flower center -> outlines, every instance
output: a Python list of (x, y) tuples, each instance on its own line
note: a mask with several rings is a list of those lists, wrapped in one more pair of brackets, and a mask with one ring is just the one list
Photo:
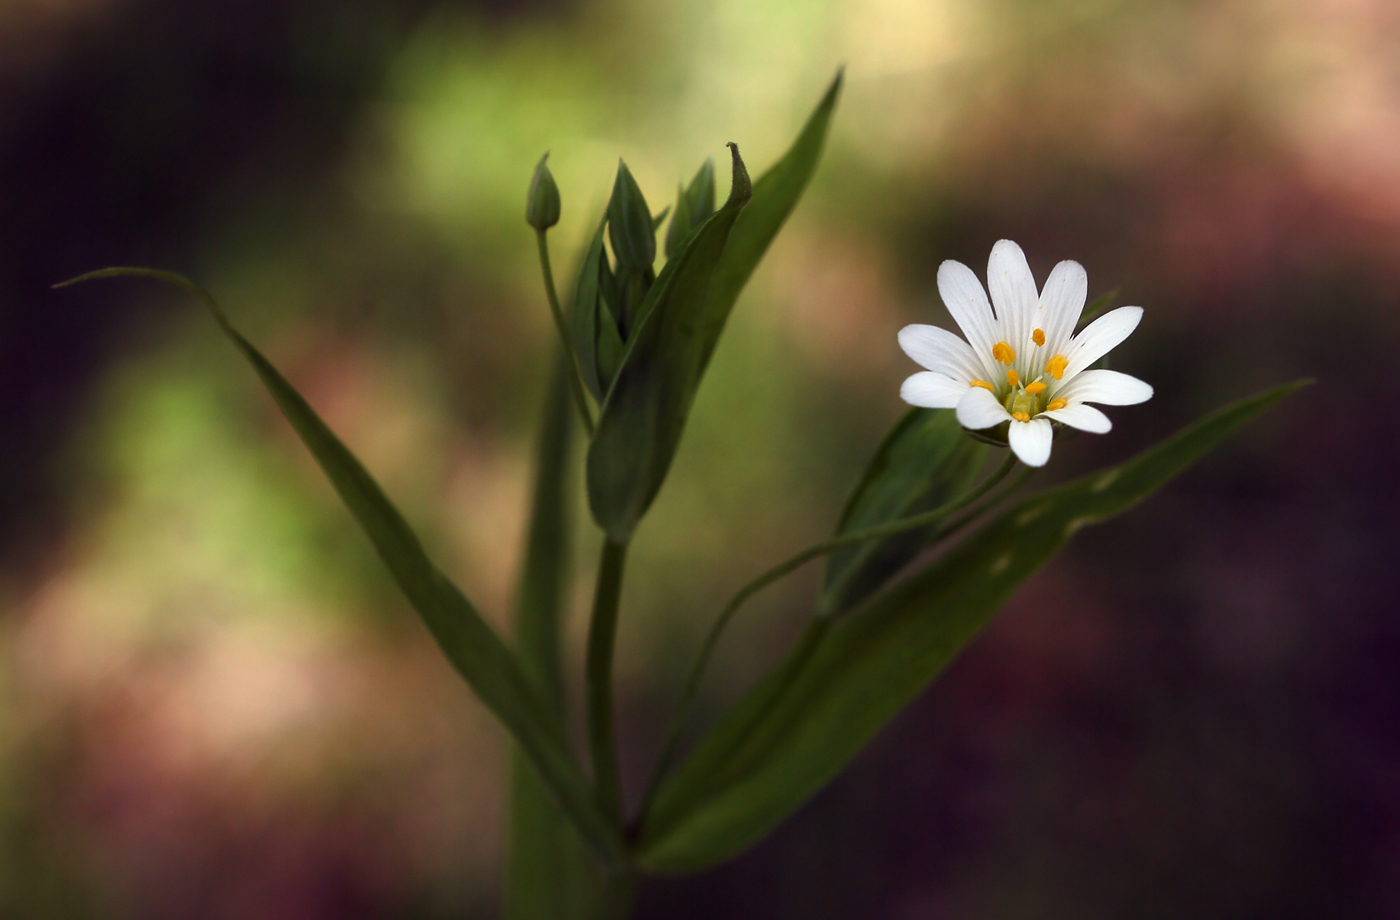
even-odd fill
[[(1067, 400), (1060, 398), (1047, 400), (1047, 384), (1039, 379), (1023, 385), (1015, 369), (1009, 369), (1006, 373), (1006, 388), (1001, 394), (1001, 403), (1015, 421), (1027, 422), (1044, 412), (1064, 408)], [(997, 392), (991, 385), (982, 381), (974, 381), (973, 385)]]

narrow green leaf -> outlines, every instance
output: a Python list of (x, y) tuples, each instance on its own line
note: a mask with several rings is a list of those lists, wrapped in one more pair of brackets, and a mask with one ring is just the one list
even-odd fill
[(669, 205), (657, 214), (652, 216), (652, 227), (654, 233), (665, 220), (668, 215), (671, 211), (671, 207)]
[(677, 201), (672, 219), (665, 238), (664, 249), (665, 256), (669, 260), (682, 245), (688, 237), (694, 223), (691, 218), (685, 186), (681, 184), (678, 189)]
[[(877, 450), (844, 510), (836, 535), (859, 530), (929, 511), (954, 499), (972, 485), (987, 453), (986, 446), (967, 437), (952, 411), (912, 408), (900, 419)], [(840, 549), (830, 555), (819, 607), (828, 614), (844, 611), (873, 593), (924, 549), (943, 521), (937, 519), (921, 529)]]
[(707, 157), (685, 191), (685, 195), (692, 228), (701, 224), (716, 211), (716, 197), (715, 168), (713, 158)]
[(751, 195), (752, 187), (737, 148), (733, 144), (733, 184), (727, 204), (691, 236), (685, 247), (667, 263), (642, 305), (621, 366), (604, 403), (588, 456), (587, 477), (590, 506), (596, 521), (614, 542), (625, 544), (661, 486), (676, 449), (705, 365), (726, 319), (707, 308), (707, 291), (732, 227)]
[(641, 308), (637, 323), (650, 326), (648, 310), (665, 302), (664, 319), (645, 335), (641, 329), (629, 341), (623, 364), (605, 403), (588, 457), (588, 494), (594, 518), (615, 540), (627, 540), (659, 491), (677, 448), (695, 394), (737, 297), (805, 189), (817, 165), (842, 82), (839, 72), (792, 147), (749, 191), (747, 202), (736, 203), (733, 185), (728, 203), (705, 222), (667, 263)]
[(689, 758), (662, 784), (642, 827), (637, 847), (639, 866), (653, 873), (695, 872), (731, 857), (757, 841), (831, 779), (884, 724), (936, 677), (1032, 572), (1051, 557), (1077, 529), (1121, 513), (1146, 498), (1242, 424), (1302, 385), (1294, 382), (1219, 409), (1128, 462), (1017, 503), (917, 575), (872, 598), (839, 621), (814, 621), (787, 659), (745, 696), (702, 740)]
[[(716, 316), (726, 318), (742, 290), (778, 232), (798, 203), (817, 167), (843, 82), (843, 71), (838, 73), (789, 150), (754, 184), (752, 200), (736, 222), (720, 264), (716, 270), (710, 286), (708, 309)], [(706, 364), (715, 344), (711, 342), (705, 356)]]
[(668, 259), (682, 246), (691, 233), (715, 212), (715, 180), (713, 158), (707, 158), (695, 175), (688, 187), (682, 185), (678, 193), (676, 210), (666, 237), (665, 253)]
[(616, 282), (611, 271), (603, 241), (606, 225), (606, 216), (600, 223), (581, 264), (571, 319), (573, 338), (579, 357), (579, 366), (585, 385), (601, 404), (619, 365), (624, 347), (612, 306), (617, 303)]
[(1116, 299), (1121, 291), (1117, 289), (1113, 289), (1097, 297), (1086, 305), (1082, 311), (1076, 329), (1081, 329), (1110, 306)]
[[(569, 468), (573, 427), (567, 364), (558, 360), (551, 380), (535, 462), (536, 472), (525, 557), (519, 581), (515, 619), (517, 652), (523, 669), (561, 724), (565, 715), (559, 623), (568, 597), (572, 524)], [(592, 868), (586, 846), (540, 782), (527, 757), (516, 746), (512, 753), (508, 867), (506, 877), (504, 914), (507, 920), (588, 920), (600, 883)]]
[(505, 726), (529, 758), (540, 779), (601, 860), (611, 865), (622, 863), (621, 841), (595, 806), (584, 779), (567, 752), (560, 721), (543, 700), (507, 646), (460, 591), (434, 566), (414, 533), (371, 476), (277, 369), (233, 327), (211, 295), (187, 279), (174, 273), (138, 268), (107, 268), (69, 280), (65, 285), (98, 278), (128, 276), (153, 278), (180, 287), (203, 302), (227, 337), (247, 360), (377, 550), (383, 561), (454, 667)]

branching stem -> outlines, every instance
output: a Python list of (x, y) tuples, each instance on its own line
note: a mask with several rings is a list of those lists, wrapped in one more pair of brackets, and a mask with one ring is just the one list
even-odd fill
[[(651, 797), (674, 756), (707, 665), (723, 633), (741, 606), (759, 591), (810, 561), (846, 546), (917, 529), (943, 520), (979, 500), (1005, 479), (1018, 462), (1013, 452), (995, 471), (969, 490), (946, 503), (924, 513), (838, 535), (826, 541), (808, 547), (754, 578), (740, 589), (723, 609), (712, 625), (689, 674), (654, 768), (642, 810), (644, 815)], [(977, 510), (948, 522), (931, 537), (930, 544), (946, 539), (976, 517), (983, 509)], [(1020, 486), (1033, 469), (1027, 468), (1011, 487), (984, 506), (989, 507)], [(818, 611), (818, 619), (828, 619), (834, 611)]]
[(571, 367), (571, 388), (580, 418), (587, 433), (591, 437), (594, 426), (578, 356), (566, 323), (555, 286), (547, 240), (547, 230), (537, 230), (536, 234), (540, 261), (547, 297), (556, 328)]

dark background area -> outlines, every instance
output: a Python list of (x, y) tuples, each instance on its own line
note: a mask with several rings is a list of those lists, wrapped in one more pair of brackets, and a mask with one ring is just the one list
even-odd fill
[[(938, 262), (955, 257), (981, 273), (996, 238), (1017, 239), (1040, 280), (1063, 257), (1087, 266), (1091, 296), (1114, 287), (1147, 318), (1113, 361), (1157, 388), (1151, 403), (1112, 411), (1114, 433), (1058, 443), (1044, 483), (1127, 457), (1215, 406), (1287, 378), (1318, 379), (1137, 511), (1076, 537), (936, 684), (800, 814), (736, 863), (696, 878), (647, 883), (642, 917), (962, 918), (1388, 917), (1400, 912), (1400, 645), (1396, 624), (1399, 425), (1391, 419), (1400, 230), (1400, 20), (1384, 3), (931, 3), (851, 0), (802, 13), (776, 4), (503, 3), (107, 0), (15, 0), (0, 9), (0, 596), (7, 663), (0, 719), (0, 901), (12, 916), (302, 918), (494, 916), (498, 891), (502, 738), (437, 656), (294, 439), (203, 317), (168, 292), (124, 280), (52, 292), (53, 282), (108, 264), (143, 264), (189, 272), (212, 288), (363, 457), (484, 609), (507, 607), (548, 327), (519, 210), (537, 152), (551, 146), (566, 202), (556, 255), (565, 266), (622, 153), (657, 197), (730, 138), (744, 143), (756, 171), (771, 163), (841, 60), (851, 79), (821, 176), (736, 315), (637, 561), (623, 617), (622, 706), (635, 783), (675, 694), (678, 667), (727, 593), (763, 564), (827, 533), (859, 468), (898, 411), (900, 324), (947, 321), (933, 290)], [(812, 572), (756, 603), (728, 645), (707, 704), (711, 715), (769, 663), (811, 604)], [(581, 527), (583, 574), (597, 538)]]

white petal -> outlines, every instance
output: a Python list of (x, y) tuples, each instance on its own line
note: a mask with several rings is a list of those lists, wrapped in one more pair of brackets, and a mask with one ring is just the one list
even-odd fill
[(1087, 274), (1080, 263), (1066, 260), (1057, 264), (1048, 278), (1040, 296), (1036, 326), (1045, 332), (1045, 344), (1042, 348), (1040, 364), (1057, 353), (1061, 353), (1068, 343), (1084, 307), (1087, 294)]
[(1128, 337), (1140, 322), (1143, 312), (1142, 307), (1126, 306), (1111, 311), (1101, 316), (1075, 336), (1066, 352), (1067, 364), (1064, 376), (1066, 382), (1110, 351)]
[(1094, 369), (1081, 372), (1059, 390), (1059, 395), (1072, 402), (1086, 402), (1107, 405), (1134, 405), (1150, 399), (1154, 389), (1144, 381), (1126, 374), (1106, 369)]
[(1035, 467), (1043, 466), (1049, 459), (1053, 437), (1053, 431), (1049, 420), (1038, 417), (1026, 422), (1013, 421), (1009, 427), (1008, 438), (1010, 448), (1024, 464)]
[(991, 348), (998, 340), (995, 319), (984, 289), (974, 273), (967, 266), (951, 260), (941, 263), (938, 274), (938, 288), (944, 303), (976, 355), (983, 374), (990, 374), (994, 368), (991, 356)]
[(979, 377), (983, 370), (968, 343), (949, 331), (935, 326), (920, 324), (912, 324), (901, 329), (898, 334), (899, 344), (908, 356), (926, 369), (968, 382)]
[(1061, 409), (1044, 412), (1041, 416), (1050, 418), (1077, 429), (1098, 434), (1107, 433), (1111, 428), (1111, 422), (1105, 414), (1092, 406), (1081, 403), (1069, 405)]
[(992, 427), (1009, 419), (1009, 414), (992, 392), (980, 387), (969, 387), (957, 404), (957, 418), (960, 424), (966, 428), (976, 430)]
[(988, 263), (988, 286), (996, 312), (1001, 338), (1011, 345), (1016, 355), (1015, 366), (1023, 376), (1028, 373), (1033, 345), (1031, 337), (1039, 302), (1039, 296), (1034, 278), (1021, 248), (1011, 240), (1000, 240), (994, 246)]
[(901, 388), (901, 398), (912, 405), (927, 408), (956, 408), (968, 387), (967, 383), (955, 380), (941, 373), (926, 371), (913, 375), (905, 380)]

